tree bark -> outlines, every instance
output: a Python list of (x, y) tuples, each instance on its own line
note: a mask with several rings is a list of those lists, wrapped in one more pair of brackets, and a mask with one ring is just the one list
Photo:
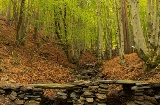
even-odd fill
[(17, 24), (16, 33), (16, 44), (19, 45), (24, 44), (24, 38), (23, 40), (24, 36), (25, 33), (23, 33), (24, 31), (23, 32), (24, 26), (24, 22), (23, 24), (24, 16), (24, 10), (25, 4), (25, 0), (21, 0), (21, 4), (20, 11), (19, 19)]

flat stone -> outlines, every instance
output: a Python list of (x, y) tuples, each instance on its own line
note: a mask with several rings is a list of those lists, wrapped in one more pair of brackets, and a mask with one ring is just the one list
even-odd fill
[(5, 91), (2, 89), (0, 89), (0, 94), (5, 94)]
[(19, 95), (18, 96), (19, 99), (24, 99), (25, 95), (26, 94), (21, 94)]
[(11, 90), (13, 88), (10, 86), (4, 86), (3, 89), (6, 90)]
[(13, 95), (10, 95), (8, 96), (10, 100), (14, 101), (17, 97)]
[(135, 99), (134, 103), (140, 105), (145, 105), (144, 102), (136, 101)]
[(22, 100), (18, 100), (18, 99), (13, 102), (17, 105), (24, 105), (24, 102), (26, 101)]
[(36, 92), (42, 92), (44, 90), (41, 88), (34, 88), (33, 91)]
[(126, 80), (98, 80), (98, 82), (106, 84), (135, 84), (140, 82), (140, 81)]
[(131, 101), (126, 104), (128, 105), (138, 105), (136, 104), (132, 101)]
[(14, 91), (12, 91), (10, 95), (12, 95), (16, 97), (17, 95), (18, 94)]
[(93, 103), (94, 101), (94, 99), (92, 98), (86, 98), (86, 101), (89, 103)]
[(96, 105), (106, 105), (106, 103), (99, 103)]
[(32, 100), (33, 101), (29, 101), (24, 104), (25, 105), (40, 105), (40, 102), (39, 102)]
[[(148, 101), (144, 101), (144, 105), (156, 105), (152, 103)], [(157, 105), (159, 104), (155, 104)]]
[(160, 96), (158, 95), (153, 96), (155, 97), (155, 99), (159, 100), (160, 98)]
[(140, 87), (134, 86), (130, 89), (133, 90), (139, 90), (146, 89), (150, 89), (152, 87), (148, 86), (144, 86)]
[(106, 84), (100, 84), (99, 87), (104, 89), (108, 89), (108, 85)]
[(152, 97), (145, 95), (144, 96), (145, 100), (146, 100), (152, 103), (157, 104), (158, 104), (157, 100), (153, 97)]
[(141, 92), (135, 92), (134, 95), (137, 96), (143, 96), (145, 94)]
[(105, 94), (101, 94), (97, 93), (96, 96), (98, 99), (107, 99), (107, 95)]
[(82, 96), (86, 97), (84, 96), (90, 96), (95, 95), (93, 93), (89, 91), (85, 91)]
[(98, 88), (98, 92), (100, 93), (104, 93), (107, 94), (108, 93), (108, 89), (106, 89)]
[(107, 101), (107, 99), (97, 99), (96, 97), (96, 101), (99, 103), (106, 103)]
[(134, 99), (138, 101), (144, 101), (144, 97), (142, 96), (134, 96)]
[(74, 92), (73, 91), (70, 95), (71, 99), (72, 98), (80, 96)]

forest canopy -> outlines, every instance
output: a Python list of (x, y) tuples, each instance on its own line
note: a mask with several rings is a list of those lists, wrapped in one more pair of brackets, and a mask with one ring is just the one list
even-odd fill
[(69, 60), (73, 62), (77, 62), (79, 57), (82, 52), (88, 51), (97, 55), (98, 60), (101, 61), (104, 59), (109, 59), (113, 58), (115, 53), (121, 57), (121, 63), (125, 63), (124, 54), (128, 54), (136, 51), (140, 57), (144, 60), (149, 68), (157, 67), (160, 61), (160, 53), (159, 49), (160, 45), (160, 5), (160, 0), (0, 0), (0, 19), (3, 19), (4, 16), (7, 24), (14, 24), (16, 31), (15, 40), (15, 44), (19, 46), (27, 44), (26, 41), (26, 37), (27, 33), (33, 32), (33, 38), (37, 43), (41, 37), (44, 40), (57, 41), (61, 44)]

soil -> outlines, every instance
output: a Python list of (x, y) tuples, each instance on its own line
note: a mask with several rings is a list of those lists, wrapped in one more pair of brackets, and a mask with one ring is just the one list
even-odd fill
[[(31, 31), (27, 36), (26, 46), (17, 47), (14, 43), (15, 38), (15, 34), (16, 32), (14, 26), (5, 24), (5, 19), (0, 19), (0, 78), (2, 79), (6, 78), (10, 80), (13, 80), (17, 82), (22, 84), (41, 83), (66, 83), (75, 79), (73, 73), (76, 69), (76, 65), (70, 63), (67, 59), (67, 57), (61, 46), (57, 43), (59, 41), (44, 41), (41, 37), (36, 43), (33, 39), (32, 41), (33, 32)], [(129, 80), (133, 80), (153, 82), (159, 82), (160, 80), (160, 73), (157, 68), (157, 70), (145, 71), (145, 66), (143, 61), (138, 57), (136, 53), (132, 53), (134, 54), (129, 54), (125, 55), (125, 62), (122, 66), (120, 63), (120, 58), (116, 57), (111, 60), (107, 60), (103, 62), (102, 68), (102, 72), (98, 73), (97, 76), (103, 79), (114, 80), (123, 80), (121, 79)], [(96, 56), (86, 52), (81, 55), (79, 65), (83, 67), (86, 63), (93, 64), (93, 65), (97, 62), (96, 60)], [(110, 91), (109, 95), (110, 100), (114, 99), (120, 105), (120, 96), (112, 97), (122, 88), (119, 86), (112, 85), (111, 87), (110, 85)], [(55, 92), (52, 90), (45, 90), (45, 95), (48, 96), (55, 96)], [(117, 105), (111, 102), (109, 104), (112, 105)], [(39, 33), (40, 37), (42, 36), (42, 33)]]

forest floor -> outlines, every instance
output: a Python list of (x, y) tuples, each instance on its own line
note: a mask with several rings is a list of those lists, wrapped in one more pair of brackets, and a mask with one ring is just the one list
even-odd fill
[[(67, 59), (67, 58), (61, 46), (58, 44), (54, 42), (40, 40), (42, 41), (38, 42), (38, 46), (32, 38), (33, 32), (31, 31), (27, 36), (26, 46), (17, 47), (16, 48), (14, 43), (15, 37), (15, 28), (12, 26), (7, 25), (3, 19), (1, 19), (0, 22), (0, 76), (1, 80), (8, 79), (22, 84), (41, 83), (66, 83), (70, 81), (75, 79), (73, 74), (74, 70), (77, 70), (75, 65), (70, 63)], [(136, 80), (152, 82), (159, 82), (160, 80), (160, 73), (158, 70), (146, 71), (144, 69), (144, 62), (138, 57), (136, 53), (132, 53), (132, 54), (125, 55), (125, 64), (121, 65), (120, 64), (120, 58), (116, 57), (111, 60), (107, 60), (103, 62), (103, 64), (101, 68), (103, 69), (97, 76), (103, 79), (114, 80), (123, 80), (121, 79), (130, 80)], [(87, 62), (85, 61), (95, 62), (95, 56), (88, 53), (84, 53), (80, 58), (80, 63)], [(111, 96), (110, 99), (113, 99), (113, 94), (117, 94), (115, 92), (121, 88), (118, 86), (114, 85), (110, 87), (110, 91), (109, 95)], [(53, 91), (51, 90), (46, 90), (45, 92), (46, 96), (50, 96), (55, 95)], [(115, 104), (111, 103), (113, 104), (111, 105), (117, 105)], [(119, 101), (119, 99), (116, 100)]]

